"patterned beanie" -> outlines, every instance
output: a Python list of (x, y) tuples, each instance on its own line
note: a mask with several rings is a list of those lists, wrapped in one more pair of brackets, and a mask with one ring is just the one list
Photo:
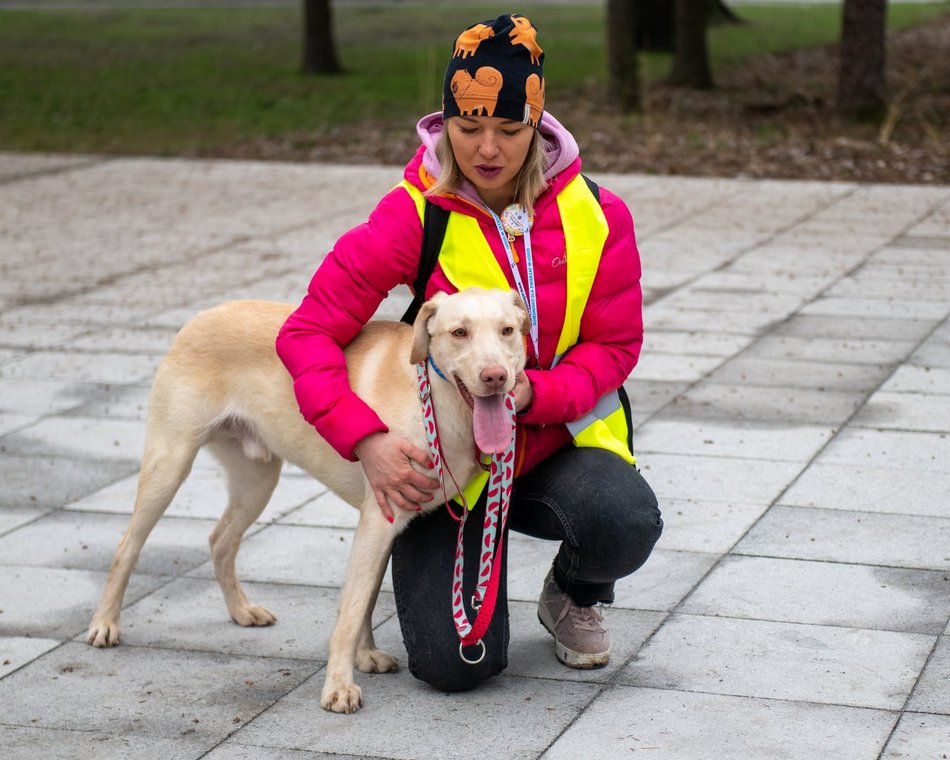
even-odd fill
[(443, 94), (443, 118), (461, 115), (481, 115), (498, 117), (537, 126), (544, 108), (543, 52), (537, 42), (536, 31), (529, 19), (519, 14), (508, 14), (470, 26), (458, 37), (445, 74)]

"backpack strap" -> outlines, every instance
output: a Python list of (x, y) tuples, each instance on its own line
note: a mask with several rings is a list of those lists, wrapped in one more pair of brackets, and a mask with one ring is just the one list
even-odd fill
[(420, 308), (425, 299), (426, 287), (437, 262), (447, 227), (450, 212), (443, 208), (431, 202), (426, 199), (424, 213), (422, 239), (418, 272), (413, 285), (414, 298), (400, 321), (410, 324), (414, 322)]

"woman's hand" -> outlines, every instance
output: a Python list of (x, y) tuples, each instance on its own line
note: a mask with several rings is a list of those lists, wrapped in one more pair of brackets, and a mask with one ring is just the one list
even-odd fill
[(525, 410), (531, 405), (534, 395), (532, 386), (530, 380), (522, 370), (516, 377), (516, 383), (513, 390), (515, 406), (515, 411), (519, 413)]
[(383, 515), (390, 523), (394, 522), (393, 505), (401, 509), (412, 512), (421, 511), (422, 505), (433, 500), (432, 492), (439, 488), (438, 480), (428, 477), (412, 466), (412, 461), (425, 468), (431, 468), (432, 464), (427, 454), (407, 440), (396, 435), (382, 432), (372, 434), (358, 442), (354, 450), (363, 467)]

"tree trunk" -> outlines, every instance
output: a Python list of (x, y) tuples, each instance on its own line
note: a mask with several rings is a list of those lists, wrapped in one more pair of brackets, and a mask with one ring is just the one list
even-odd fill
[(304, 45), (303, 50), (302, 71), (306, 74), (336, 74), (342, 71), (336, 56), (332, 27), (330, 0), (303, 0)]
[(676, 0), (676, 22), (674, 56), (669, 82), (673, 85), (698, 89), (708, 89), (714, 86), (710, 68), (706, 34), (711, 6), (709, 0)]
[[(635, 32), (635, 44), (638, 50), (656, 52), (673, 52), (676, 23), (676, 3), (672, 0), (631, 0), (636, 17)], [(721, 0), (711, 0), (709, 23), (718, 23), (741, 24), (745, 22), (738, 16)]]
[(635, 27), (636, 18), (631, 0), (607, 0), (608, 86), (608, 97), (611, 103), (623, 113), (641, 110), (641, 99), (639, 61), (634, 41), (636, 36)]
[(844, 0), (840, 50), (840, 62), (837, 104), (839, 110), (859, 115), (874, 115), (884, 110), (885, 66), (886, 0)]

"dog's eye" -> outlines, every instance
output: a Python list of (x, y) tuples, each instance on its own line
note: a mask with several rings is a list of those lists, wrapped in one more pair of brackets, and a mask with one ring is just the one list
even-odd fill
[(510, 326), (507, 326), (502, 329), (502, 335), (505, 336), (509, 336), (513, 334), (514, 332), (514, 328)]
[(458, 338), (463, 338), (467, 336), (467, 331), (463, 328), (458, 328), (453, 330), (451, 334)]

